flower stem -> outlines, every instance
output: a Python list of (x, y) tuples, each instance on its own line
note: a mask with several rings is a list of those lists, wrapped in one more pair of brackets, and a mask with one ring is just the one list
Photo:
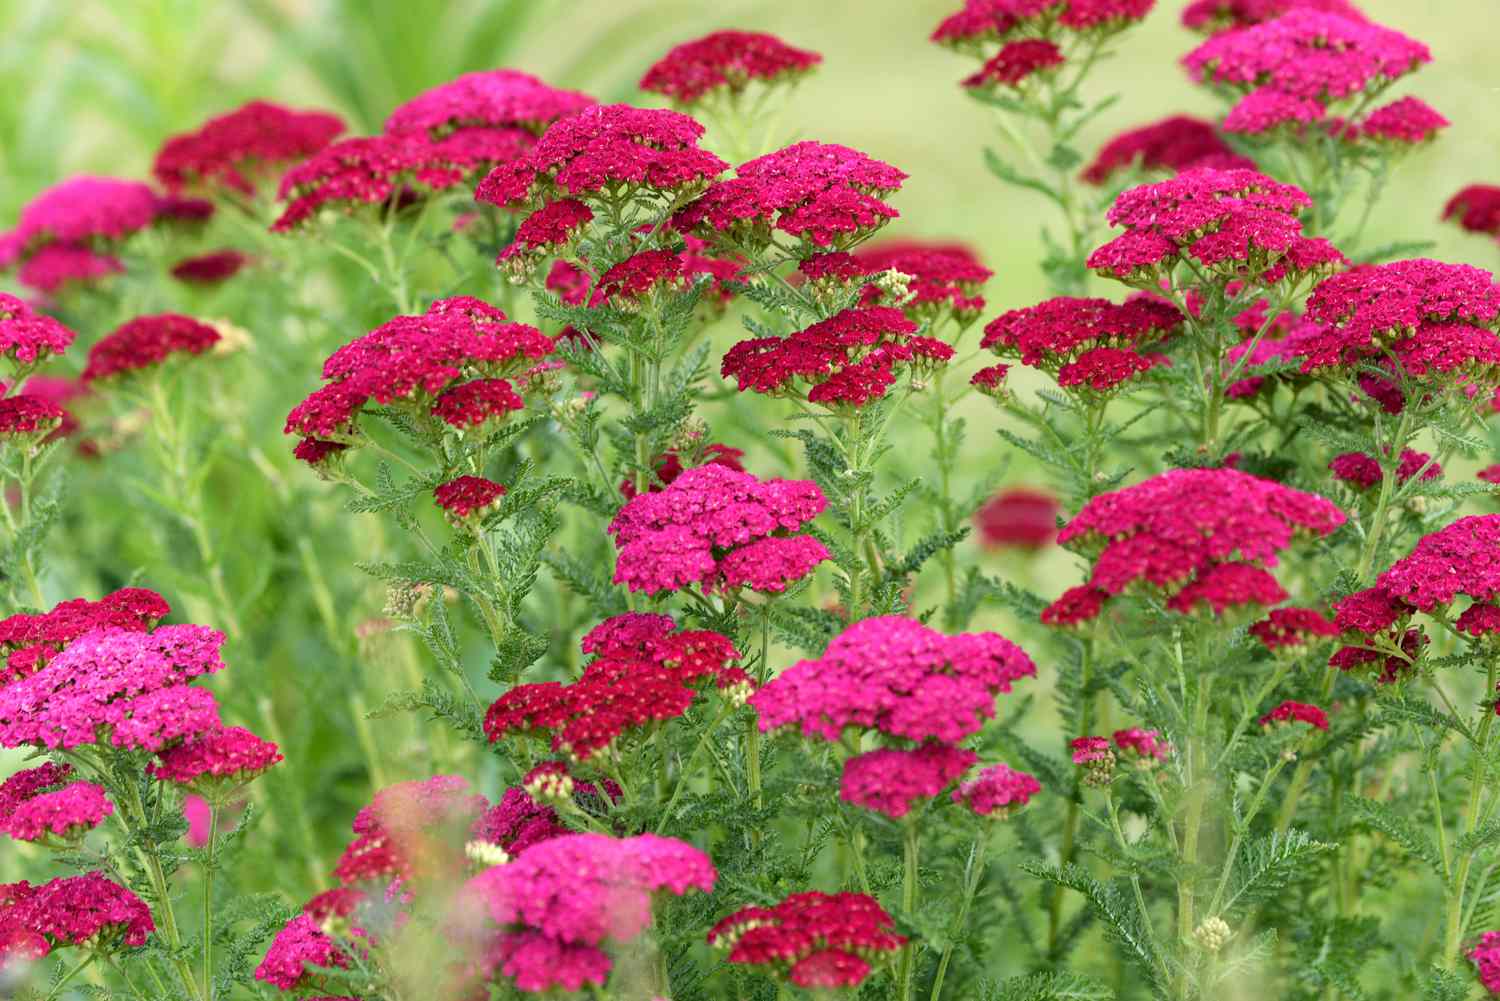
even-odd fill
[[(170, 896), (170, 889), (154, 843), (143, 843), (137, 850), (146, 868), (158, 906), (157, 915), (168, 943), (174, 953), (181, 949), (181, 936)], [(189, 996), (197, 1001), (204, 1001), (205, 996), (201, 993), (190, 965), (179, 956), (171, 960)], [(149, 823), (138, 786), (133, 782), (126, 781), (125, 786), (129, 795), (129, 803), (134, 813), (133, 819), (144, 829)]]
[[(1485, 779), (1490, 737), (1496, 715), (1493, 705), (1500, 659), (1490, 657), (1487, 670), (1485, 694), (1481, 707), (1483, 716), (1477, 731), (1464, 825), (1460, 841), (1471, 836), (1477, 828), (1480, 818), (1480, 801)], [(1472, 845), (1459, 851), (1456, 868), (1448, 888), (1445, 941), (1443, 963), (1448, 970), (1455, 969), (1459, 960), (1464, 928), (1463, 918), (1466, 886), (1476, 850)]]
[[(902, 891), (902, 912), (909, 917), (915, 913), (917, 902), (917, 882), (919, 859), (920, 829), (915, 820), (909, 818), (903, 829), (904, 857)], [(918, 946), (914, 939), (908, 941), (901, 957), (898, 977), (901, 987), (900, 1001), (911, 1001), (913, 994), (916, 953)]]
[(217, 865), (216, 850), (219, 816), (219, 805), (215, 802), (210, 802), (210, 820), (203, 888), (203, 958), (204, 998), (211, 1001), (214, 993), (213, 980), (213, 924), (212, 897), (214, 876)]
[(950, 932), (950, 939), (942, 954), (929, 996), (929, 1001), (940, 1001), (946, 973), (956, 947), (956, 939), (963, 931), (973, 899), (986, 873), (985, 863), (990, 831), (982, 828), (974, 840), (966, 867), (964, 893)]

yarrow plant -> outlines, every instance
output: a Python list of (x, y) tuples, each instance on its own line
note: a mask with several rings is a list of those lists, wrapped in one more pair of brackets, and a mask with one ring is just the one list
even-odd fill
[[(916, 119), (897, 142), (799, 129), (800, 104), (852, 70), (811, 36), (729, 28), (670, 42), (615, 76), (609, 103), (508, 66), (365, 89), (358, 55), (300, 40), (345, 114), (259, 100), (169, 126), (147, 181), (81, 174), (31, 196), (0, 238), (0, 266), (28, 296), (0, 293), (0, 747), (0, 833), (13, 844), (0, 894), (0, 980), (19, 997), (408, 999), (1190, 1001), (1236, 997), (1463, 1000), (1500, 989), (1494, 766), (1500, 697), (1500, 447), (1500, 287), (1489, 270), (1366, 239), (1392, 227), (1382, 196), (1399, 161), (1439, 154), (1454, 123), (1398, 86), (1435, 58), (1427, 45), (1339, 0), (1202, 0), (1166, 12), (1149, 0), (967, 0), (930, 37), (972, 62), (955, 88), (991, 111), (1001, 139), (985, 164), (1032, 200), (1044, 230), (1040, 285), (1001, 267), (993, 234), (930, 232), (910, 196), (934, 187), (912, 149), (940, 140)], [(1197, 37), (1173, 75), (1221, 99), (1218, 114), (1116, 108), (1095, 73), (1110, 58), (1145, 72), (1136, 26), (1178, 18)], [(530, 35), (526, 18), (495, 8), (426, 59), (428, 70)], [(1441, 209), (1464, 233), (1500, 236), (1500, 190), (1476, 182)], [(598, 58), (637, 58), (633, 18)]]

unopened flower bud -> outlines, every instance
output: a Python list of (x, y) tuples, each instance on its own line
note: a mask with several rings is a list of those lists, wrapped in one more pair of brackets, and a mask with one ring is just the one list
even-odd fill
[(1215, 916), (1206, 919), (1193, 930), (1193, 938), (1204, 951), (1213, 954), (1218, 953), (1228, 942), (1232, 936), (1232, 931), (1230, 927), (1222, 918)]

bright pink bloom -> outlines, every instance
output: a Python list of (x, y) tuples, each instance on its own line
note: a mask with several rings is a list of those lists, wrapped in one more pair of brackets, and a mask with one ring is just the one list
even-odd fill
[(385, 131), (394, 134), (413, 133), (439, 139), (463, 128), (522, 129), (541, 134), (551, 122), (575, 113), (594, 104), (594, 99), (582, 93), (554, 88), (532, 75), (510, 69), (496, 69), (465, 74), (422, 93), (397, 107), (386, 120)]
[(1103, 608), (1104, 603), (1111, 595), (1106, 591), (1087, 585), (1080, 585), (1069, 589), (1042, 611), (1039, 619), (1043, 624), (1059, 628), (1071, 627), (1097, 618)]
[(548, 202), (525, 218), (517, 229), (513, 242), (498, 255), (497, 264), (503, 266), (510, 265), (520, 273), (528, 272), (541, 258), (559, 251), (571, 242), (594, 217), (593, 212), (582, 202), (575, 199), (567, 198)]
[(1183, 317), (1174, 306), (1159, 300), (1140, 297), (1118, 305), (1103, 299), (1057, 297), (1031, 307), (1008, 311), (986, 324), (980, 346), (1006, 358), (1013, 358), (1057, 376), (1065, 366), (1079, 360), (1085, 354), (1101, 349), (1144, 351), (1171, 338), (1181, 329)]
[(49, 357), (62, 354), (71, 344), (77, 335), (52, 317), (34, 312), (24, 301), (0, 291), (0, 354), (17, 366), (29, 368)]
[(1479, 979), (1484, 986), (1491, 994), (1500, 994), (1500, 931), (1487, 931), (1481, 937), (1478, 943), (1465, 955), (1476, 964)]
[(975, 779), (961, 784), (952, 794), (952, 801), (965, 803), (978, 816), (994, 816), (1002, 820), (1029, 802), (1030, 798), (1041, 791), (1041, 784), (1031, 775), (1016, 771), (1003, 764), (997, 764), (981, 770)]
[(744, 588), (767, 593), (781, 593), (790, 585), (808, 576), (819, 564), (832, 558), (822, 543), (807, 534), (787, 537), (770, 536), (737, 548), (724, 557), (719, 567), (726, 589)]
[(873, 729), (892, 737), (916, 741), (933, 739), (952, 744), (980, 730), (983, 719), (993, 717), (995, 697), (1010, 690), (1013, 682), (1036, 674), (1035, 664), (1020, 648), (995, 632), (945, 636), (907, 617), (885, 616), (860, 620), (836, 637), (818, 660), (803, 660), (789, 667), (750, 698), (762, 731), (797, 725), (805, 736), (837, 742), (846, 728)]
[(1282, 128), (1290, 128), (1294, 133), (1308, 124), (1322, 119), (1325, 114), (1324, 106), (1312, 98), (1294, 95), (1272, 87), (1264, 87), (1250, 92), (1237, 102), (1226, 117), (1223, 126), (1226, 132), (1234, 134), (1258, 135)]
[(718, 31), (693, 41), (677, 45), (648, 69), (639, 83), (640, 90), (666, 95), (681, 105), (691, 105), (718, 91), (741, 92), (752, 80), (771, 85), (798, 79), (816, 67), (823, 59), (818, 53), (792, 47), (775, 36), (763, 33), (738, 31)]
[(308, 986), (316, 967), (348, 967), (350, 959), (328, 935), (321, 931), (316, 920), (306, 913), (295, 917), (277, 933), (262, 961), (255, 970), (255, 978), (287, 992)]
[(1365, 16), (1347, 0), (1192, 0), (1183, 11), (1181, 17), (1182, 24), (1189, 29), (1208, 34), (1216, 34), (1233, 28), (1246, 27), (1272, 20), (1294, 9), (1303, 8), (1328, 12), (1356, 21), (1366, 21)]
[(1120, 753), (1142, 761), (1158, 761), (1166, 759), (1170, 752), (1170, 746), (1162, 740), (1158, 731), (1133, 728), (1114, 731), (1113, 742)]
[(0, 235), (0, 268), (7, 267), (48, 244), (96, 245), (120, 242), (152, 223), (157, 215), (157, 197), (146, 184), (106, 177), (78, 176), (57, 184), (33, 198), (22, 210), (15, 228)]
[(52, 790), (39, 792), (17, 803), (0, 821), (0, 830), (13, 839), (31, 842), (55, 837), (65, 841), (78, 837), (102, 823), (114, 810), (114, 805), (106, 798), (104, 788), (92, 782), (76, 781)]
[[(1374, 456), (1364, 453), (1344, 453), (1334, 458), (1328, 465), (1335, 479), (1345, 482), (1355, 489), (1367, 490), (1379, 485), (1384, 475), (1379, 462)], [(1397, 482), (1404, 483), (1421, 471), (1421, 481), (1434, 480), (1441, 476), (1442, 469), (1438, 463), (1432, 461), (1429, 454), (1404, 449), (1396, 473)]]
[(843, 766), (840, 796), (843, 801), (898, 819), (907, 815), (915, 801), (935, 798), (956, 782), (979, 759), (974, 752), (938, 743), (926, 743), (913, 750), (877, 749), (848, 759)]
[(1360, 135), (1365, 138), (1401, 144), (1416, 145), (1432, 139), (1439, 131), (1450, 126), (1451, 122), (1422, 100), (1408, 96), (1373, 110), (1358, 126)]
[(259, 738), (245, 728), (221, 726), (195, 735), (178, 745), (160, 753), (156, 764), (148, 766), (148, 771), (160, 780), (184, 785), (193, 785), (206, 782), (238, 785), (253, 780), (283, 759), (276, 744)]
[(50, 296), (70, 286), (92, 284), (112, 275), (123, 273), (124, 267), (119, 258), (92, 250), (85, 246), (60, 243), (50, 243), (40, 247), (23, 262), (17, 274), (17, 279), (22, 285)]
[(1431, 611), (1438, 606), (1451, 604), (1461, 593), (1478, 602), (1491, 602), (1500, 596), (1500, 562), (1493, 557), (1500, 551), (1500, 515), (1482, 515), (1462, 518), (1420, 540), (1411, 554), (1398, 561), (1377, 579), (1377, 587), (1393, 600), (1424, 611)]
[(1090, 765), (1107, 761), (1113, 765), (1115, 758), (1108, 739), (1101, 736), (1083, 736), (1071, 740), (1072, 762), (1076, 765)]
[(0, 920), (8, 927), (21, 929), (44, 938), (51, 948), (97, 943), (107, 949), (141, 946), (155, 929), (149, 908), (138, 896), (95, 871), (83, 875), (54, 879), (40, 886), (32, 886), (25, 882), (0, 887)]
[(1500, 608), (1493, 604), (1475, 603), (1463, 612), (1455, 622), (1455, 629), (1472, 637), (1479, 638), (1500, 634)]

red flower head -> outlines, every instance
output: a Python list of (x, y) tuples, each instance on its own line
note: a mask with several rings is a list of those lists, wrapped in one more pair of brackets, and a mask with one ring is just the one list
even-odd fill
[(173, 266), (170, 273), (179, 280), (189, 284), (206, 285), (218, 284), (234, 276), (249, 263), (249, 257), (234, 249), (225, 249), (185, 259)]
[[(103, 787), (91, 782), (77, 781), (32, 791), (30, 795), (11, 802), (0, 820), (0, 830), (15, 840), (30, 842), (43, 842), (54, 846), (68, 844), (103, 822), (114, 810), (114, 806), (106, 797)], [(6, 790), (0, 785), (0, 798), (4, 798)], [(19, 776), (13, 776), (7, 786)]]
[(895, 923), (874, 898), (862, 894), (809, 892), (792, 895), (771, 908), (747, 907), (719, 921), (708, 933), (708, 943), (727, 952), (731, 963), (767, 966), (777, 975), (805, 988), (836, 988), (857, 986), (871, 973), (871, 962), (894, 954), (906, 944), (906, 938), (894, 932)]
[(1222, 169), (1254, 168), (1254, 163), (1236, 153), (1224, 142), (1212, 122), (1179, 115), (1123, 132), (1104, 145), (1082, 175), (1087, 184), (1102, 185), (1119, 172), (1132, 167), (1174, 173), (1199, 167)]
[(1003, 364), (997, 364), (980, 369), (971, 376), (970, 383), (980, 393), (993, 399), (1002, 399), (1006, 394), (1005, 379), (1011, 366)]
[(588, 107), (553, 124), (528, 153), (494, 169), (479, 185), (475, 196), (479, 201), (502, 206), (516, 206), (569, 198), (586, 201), (605, 198), (612, 192), (626, 188), (635, 201), (671, 201), (705, 186), (728, 166), (725, 162), (697, 145), (705, 129), (687, 115), (663, 109), (649, 110), (620, 104)]
[(1158, 731), (1133, 728), (1114, 731), (1113, 742), (1120, 754), (1144, 767), (1150, 767), (1167, 758), (1170, 752), (1170, 746), (1163, 741)]
[(983, 719), (993, 717), (996, 696), (1010, 691), (1012, 682), (1035, 675), (1035, 665), (1020, 648), (995, 632), (946, 636), (902, 616), (883, 616), (857, 621), (832, 641), (820, 659), (800, 661), (777, 676), (751, 698), (762, 731), (797, 725), (805, 736), (836, 742), (847, 728), (875, 730), (891, 738), (916, 742), (931, 740), (954, 744), (979, 730)]
[(1043, 491), (1027, 488), (1014, 488), (999, 493), (977, 511), (975, 521), (981, 543), (988, 548), (1011, 548), (1037, 549), (1053, 544), (1057, 534), (1056, 519), (1060, 505), (1055, 497)]
[(1458, 225), (1470, 232), (1500, 235), (1500, 186), (1482, 185), (1471, 185), (1459, 191), (1446, 203), (1442, 217), (1445, 220), (1457, 218)]
[(1360, 137), (1398, 145), (1417, 145), (1431, 140), (1439, 131), (1450, 126), (1451, 122), (1417, 97), (1406, 97), (1373, 110), (1358, 126)]
[(938, 743), (926, 743), (913, 750), (879, 749), (848, 758), (843, 767), (840, 796), (842, 801), (898, 819), (907, 815), (916, 801), (934, 799), (955, 783), (978, 759), (974, 752)]
[[(1326, 535), (1345, 522), (1344, 514), (1328, 500), (1227, 468), (1169, 471), (1135, 486), (1095, 497), (1060, 531), (1059, 542), (1076, 546), (1096, 556), (1088, 587), (1113, 597), (1135, 584), (1147, 584), (1165, 594), (1173, 611), (1188, 612), (1201, 601), (1217, 613), (1238, 604), (1278, 604), (1285, 594), (1261, 566), (1275, 566), (1277, 554), (1301, 535)], [(1062, 608), (1079, 606), (1071, 591), (1056, 604), (1058, 621), (1078, 622), (1078, 615), (1063, 616)], [(1100, 607), (1104, 599), (1092, 594), (1083, 611)]]
[(638, 252), (611, 267), (600, 276), (598, 283), (598, 296), (618, 307), (626, 309), (638, 306), (641, 302), (659, 289), (681, 288), (684, 283), (684, 266), (682, 257), (673, 251), (657, 249)]
[(95, 871), (83, 875), (54, 879), (38, 887), (24, 882), (0, 887), (0, 920), (7, 930), (17, 930), (42, 940), (38, 954), (45, 955), (50, 949), (84, 945), (109, 951), (123, 947), (140, 947), (155, 929), (149, 908), (138, 896)]
[(196, 735), (158, 755), (158, 763), (148, 767), (149, 771), (160, 780), (194, 788), (211, 799), (218, 798), (261, 775), (283, 759), (275, 743), (263, 740), (244, 728), (220, 726)]
[(445, 423), (461, 432), (490, 428), (496, 423), (504, 420), (510, 413), (523, 409), (525, 403), (506, 379), (477, 379), (450, 387), (435, 398), (430, 412)]
[(1268, 728), (1275, 724), (1290, 724), (1296, 722), (1304, 723), (1314, 728), (1325, 731), (1330, 728), (1326, 713), (1318, 706), (1286, 700), (1270, 712), (1259, 719), (1259, 725)]
[(1005, 819), (1029, 802), (1030, 798), (1041, 791), (1041, 784), (1031, 775), (1016, 771), (1003, 764), (997, 764), (981, 770), (976, 779), (963, 783), (952, 794), (952, 801), (965, 803), (976, 815)]
[(1059, 297), (1028, 308), (1006, 312), (985, 326), (981, 346), (1004, 358), (1013, 358), (1048, 372), (1065, 388), (1078, 388), (1104, 394), (1156, 366), (1156, 360), (1146, 352), (1176, 334), (1184, 319), (1174, 306), (1153, 298), (1139, 297), (1118, 305), (1103, 299)]
[(908, 176), (904, 172), (848, 147), (804, 141), (738, 166), (735, 178), (717, 182), (674, 217), (674, 225), (683, 232), (692, 232), (712, 243), (723, 242), (732, 250), (743, 247), (764, 248), (770, 244), (773, 229), (800, 240), (805, 256), (827, 249), (843, 250), (865, 239), (899, 214), (881, 199), (899, 189)]
[[(852, 270), (872, 279), (886, 271), (895, 271), (907, 277), (904, 286), (909, 297), (901, 302), (894, 301), (894, 294), (877, 284), (866, 284), (861, 302), (865, 305), (877, 305), (888, 302), (900, 308), (915, 322), (933, 325), (950, 316), (959, 326), (966, 326), (979, 316), (986, 304), (979, 291), (994, 273), (981, 263), (974, 250), (961, 244), (932, 243), (904, 240), (895, 240), (870, 245), (847, 257)], [(799, 269), (805, 274), (808, 260)]]
[(1275, 609), (1270, 612), (1267, 618), (1250, 626), (1249, 631), (1266, 649), (1275, 652), (1285, 649), (1296, 651), (1321, 638), (1330, 638), (1339, 635), (1340, 628), (1315, 609), (1289, 607)]
[[(1379, 485), (1384, 475), (1380, 463), (1374, 456), (1364, 453), (1343, 453), (1330, 461), (1329, 466), (1334, 478), (1357, 490), (1369, 490)], [(1429, 454), (1404, 449), (1396, 473), (1397, 482), (1404, 483), (1419, 474), (1422, 481), (1434, 480), (1441, 476), (1442, 468)]]
[(766, 337), (742, 341), (727, 350), (721, 365), (721, 376), (735, 378), (739, 389), (768, 394), (792, 394), (807, 386), (806, 399), (833, 409), (862, 406), (885, 395), (900, 371), (920, 372), (946, 363), (954, 354), (952, 347), (931, 337), (915, 336), (918, 326), (893, 307), (853, 307), (784, 338)]
[(1023, 89), (1025, 82), (1037, 74), (1057, 70), (1065, 61), (1062, 52), (1055, 43), (1042, 39), (1024, 39), (1007, 43), (977, 71), (962, 81), (962, 85), (971, 90), (990, 90), (1001, 88)]
[(471, 476), (462, 476), (439, 485), (433, 492), (435, 502), (454, 520), (461, 521), (476, 516), (480, 517), (497, 507), (506, 490), (503, 485), (481, 477)]
[(678, 105), (690, 106), (723, 92), (739, 94), (754, 80), (770, 86), (799, 80), (821, 63), (822, 57), (817, 53), (792, 47), (775, 36), (763, 33), (736, 31), (719, 31), (675, 47), (649, 68), (639, 83), (640, 89), (668, 96)]
[(45, 439), (62, 426), (67, 416), (66, 411), (59, 405), (46, 399), (25, 393), (0, 399), (0, 436), (33, 436)]
[(1491, 994), (1500, 994), (1500, 931), (1486, 931), (1475, 945), (1465, 956), (1476, 964), (1477, 972), (1481, 982)]
[(85, 384), (98, 380), (151, 369), (178, 355), (199, 355), (212, 348), (221, 338), (213, 327), (181, 314), (166, 313), (139, 317), (127, 322), (102, 339), (90, 349), (87, 364), (81, 376)]
[(318, 968), (348, 967), (350, 960), (329, 935), (325, 934), (311, 915), (304, 913), (295, 917), (277, 933), (262, 961), (255, 970), (255, 978), (285, 991), (293, 991), (311, 984)]
[(1006, 41), (1014, 36), (1040, 34), (1061, 39), (1072, 33), (1108, 34), (1124, 29), (1144, 18), (1154, 6), (1155, 0), (965, 0), (964, 7), (941, 22), (931, 37), (932, 41), (961, 50), (982, 53), (987, 45)]
[(252, 101), (229, 113), (208, 120), (197, 131), (173, 136), (164, 143), (154, 160), (153, 175), (173, 193), (187, 187), (205, 189), (224, 188), (246, 196), (254, 195), (257, 186), (280, 169), (320, 151), (346, 128), (336, 115), (319, 111), (300, 112), (262, 101)]
[(511, 244), (498, 255), (497, 264), (523, 276), (531, 271), (543, 258), (559, 252), (570, 244), (593, 218), (593, 212), (583, 203), (575, 199), (561, 199), (547, 203), (529, 215), (521, 223)]

